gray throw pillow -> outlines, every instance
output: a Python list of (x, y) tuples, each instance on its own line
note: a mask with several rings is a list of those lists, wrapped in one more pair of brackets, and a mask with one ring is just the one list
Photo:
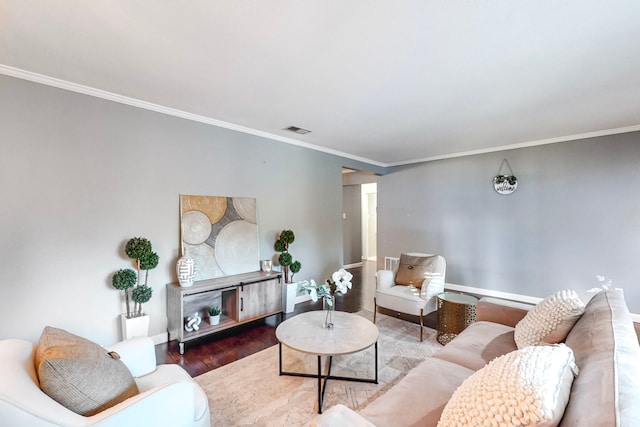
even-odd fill
[(70, 410), (84, 416), (94, 415), (139, 393), (138, 389), (132, 375), (122, 361), (117, 360), (118, 356), (109, 352), (97, 344), (63, 330), (47, 326), (43, 330), (36, 353), (35, 362), (41, 389), (52, 398)]

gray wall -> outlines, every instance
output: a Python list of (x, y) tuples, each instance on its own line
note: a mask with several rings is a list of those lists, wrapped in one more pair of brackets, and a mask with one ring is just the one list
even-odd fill
[[(404, 251), (434, 252), (444, 255), (448, 261), (447, 282), (462, 285), (539, 297), (543, 297), (558, 289), (573, 288), (583, 291), (599, 285), (596, 274), (611, 278), (615, 286), (623, 288), (631, 311), (640, 314), (640, 196), (640, 133), (629, 133), (578, 141), (437, 161), (394, 169), (380, 179), (378, 187), (378, 258), (380, 266), (385, 256), (395, 256)], [(507, 158), (520, 183), (517, 191), (510, 195), (500, 195), (493, 191), (491, 180), (497, 173), (503, 158)]]
[[(151, 334), (161, 336), (166, 328), (165, 284), (175, 280), (174, 267), (179, 245), (178, 194), (245, 196), (257, 198), (261, 258), (272, 257), (275, 234), (286, 227), (297, 231), (292, 253), (304, 266), (298, 277), (323, 280), (343, 263), (341, 166), (382, 173), (381, 168), (322, 153), (0, 75), (0, 230), (0, 314), (0, 340), (11, 336), (36, 340), (45, 325), (57, 326), (106, 344), (120, 338), (118, 316), (124, 309), (120, 293), (110, 286), (111, 273), (130, 264), (121, 250), (126, 240), (137, 235), (150, 238), (161, 258), (160, 266), (150, 273), (155, 296), (144, 308), (151, 316)], [(636, 189), (640, 187), (640, 135), (636, 133), (435, 162), (394, 169), (378, 180), (378, 260), (407, 251), (435, 251), (448, 258), (448, 282), (541, 297), (560, 287), (594, 287), (596, 274), (608, 276), (625, 289), (631, 310), (640, 313), (640, 296), (636, 286), (640, 272), (640, 203)], [(506, 156), (520, 180), (520, 188), (509, 197), (496, 194), (489, 183)]]
[(160, 257), (160, 266), (149, 274), (154, 296), (144, 309), (151, 315), (151, 335), (161, 335), (166, 331), (165, 284), (176, 280), (174, 270), (179, 248), (179, 194), (192, 194), (255, 197), (257, 201), (261, 258), (271, 258), (276, 234), (285, 227), (296, 231), (296, 240), (290, 251), (304, 265), (297, 278), (312, 278), (322, 281), (342, 265), (342, 166), (363, 167), (357, 162), (258, 137), (252, 136), (0, 75), (0, 182), (2, 187), (0, 258), (0, 314), (0, 338), (17, 337), (36, 340), (45, 324), (59, 327), (106, 344), (120, 339), (118, 316), (124, 309), (121, 293), (110, 286), (112, 272), (131, 265), (121, 249), (128, 239), (135, 236), (149, 237)]
[(363, 253), (362, 246), (362, 208), (361, 185), (345, 185), (343, 188), (343, 212), (345, 216), (343, 219), (343, 245), (344, 263), (348, 265), (362, 262), (362, 257)]

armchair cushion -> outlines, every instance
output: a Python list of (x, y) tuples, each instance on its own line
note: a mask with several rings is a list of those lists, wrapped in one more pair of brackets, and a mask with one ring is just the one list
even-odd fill
[(41, 389), (53, 399), (72, 411), (85, 416), (94, 415), (127, 399), (138, 394), (138, 389), (132, 375), (123, 362), (110, 356), (106, 350), (97, 344), (63, 330), (47, 326), (42, 333), (35, 357), (35, 365)]
[(433, 277), (435, 266), (436, 268), (438, 256), (437, 255), (429, 256), (424, 256), (409, 254), (401, 254), (395, 279), (395, 283), (399, 285), (412, 285), (418, 288), (421, 288), (424, 281)]
[(420, 291), (416, 288), (412, 286), (394, 286), (387, 289), (379, 289), (376, 293), (377, 304), (383, 307), (386, 307), (396, 311), (413, 315), (420, 315), (420, 309), (426, 310), (427, 301), (420, 297)]

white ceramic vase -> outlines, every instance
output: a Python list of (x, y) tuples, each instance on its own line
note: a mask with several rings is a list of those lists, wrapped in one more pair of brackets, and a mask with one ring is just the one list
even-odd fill
[(189, 257), (187, 253), (185, 255), (179, 258), (176, 264), (176, 272), (180, 286), (183, 287), (188, 287), (193, 285), (193, 281), (195, 274), (195, 263), (194, 259)]

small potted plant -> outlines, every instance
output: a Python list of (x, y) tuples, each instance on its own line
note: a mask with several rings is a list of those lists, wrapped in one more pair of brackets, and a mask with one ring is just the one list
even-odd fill
[(209, 321), (212, 326), (215, 325), (219, 324), (221, 315), (221, 310), (220, 306), (210, 306), (209, 308), (208, 306)]

